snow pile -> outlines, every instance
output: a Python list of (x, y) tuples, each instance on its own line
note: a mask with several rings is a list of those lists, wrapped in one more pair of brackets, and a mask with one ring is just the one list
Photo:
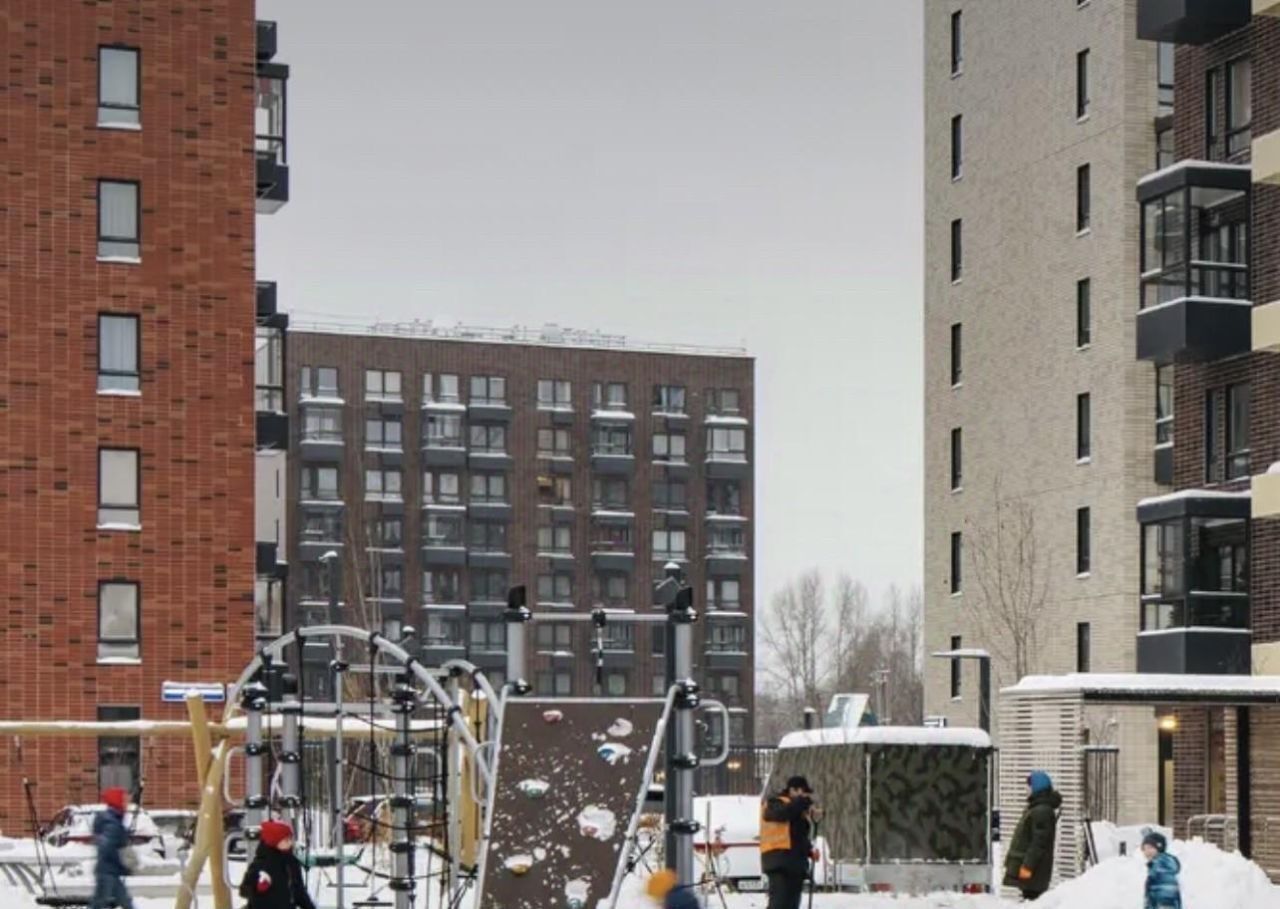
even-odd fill
[[(1170, 851), (1183, 863), (1180, 881), (1184, 906), (1208, 909), (1280, 909), (1280, 890), (1273, 886), (1261, 868), (1236, 853), (1225, 853), (1213, 845), (1201, 842), (1175, 842)], [(1146, 874), (1146, 861), (1141, 855), (1106, 860), (1079, 878), (1064, 883), (1044, 896), (1037, 905), (1043, 909), (1131, 909), (1142, 904)]]

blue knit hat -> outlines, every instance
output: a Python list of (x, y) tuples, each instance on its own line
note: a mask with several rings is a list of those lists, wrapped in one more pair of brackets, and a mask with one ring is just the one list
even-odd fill
[(1033, 795), (1052, 789), (1052, 781), (1048, 773), (1038, 770), (1028, 775), (1027, 782)]

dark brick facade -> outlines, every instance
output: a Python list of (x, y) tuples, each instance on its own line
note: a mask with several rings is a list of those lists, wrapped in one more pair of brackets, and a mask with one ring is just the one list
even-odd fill
[[(423, 496), (424, 374), (458, 376), (464, 405), (472, 376), (500, 376), (506, 380), (507, 415), (496, 421), (471, 408), (462, 423), (505, 425), (508, 461), (498, 471), (478, 463), (473, 451), (460, 466), (438, 468), (460, 472), (464, 504), (471, 475), (498, 472), (506, 476), (507, 559), (482, 559), (509, 572), (509, 583), (527, 585), (531, 609), (551, 611), (537, 604), (538, 575), (559, 571), (573, 575), (572, 610), (585, 613), (599, 602), (593, 594), (593, 479), (618, 475), (629, 480), (629, 502), (613, 510), (634, 513), (630, 520), (613, 514), (608, 520), (630, 525), (634, 559), (622, 568), (628, 579), (625, 605), (641, 610), (651, 608), (653, 580), (661, 575), (664, 559), (652, 551), (652, 531), (671, 528), (687, 533), (685, 570), (701, 614), (707, 614), (704, 592), (709, 575), (740, 581), (740, 619), (710, 619), (742, 626), (743, 653), (708, 656), (703, 646), (708, 620), (700, 621), (696, 662), (708, 693), (745, 712), (751, 708), (754, 670), (753, 619), (754, 457), (754, 361), (744, 356), (679, 355), (635, 350), (386, 337), (291, 330), (287, 336), (288, 386), (299, 390), (307, 367), (337, 367), (342, 409), (343, 448), (328, 462), (340, 465), (341, 496), (345, 503), (345, 600), (358, 602), (352, 574), (364, 572), (363, 561), (350, 557), (352, 545), (359, 549), (367, 522), (388, 511), (388, 506), (366, 503), (363, 494), (363, 471), (384, 464), (402, 470), (402, 504), (391, 505), (390, 512), (403, 515), (403, 556), (403, 602), (383, 603), (380, 611), (349, 607), (347, 621), (401, 618), (422, 632), (433, 609), (423, 606), (424, 527), (427, 517)], [(745, 559), (738, 563), (707, 559), (708, 397), (709, 389), (736, 389), (746, 432), (747, 464), (742, 466), (740, 526), (745, 530)], [(634, 414), (632, 449), (635, 462), (618, 474), (603, 474), (592, 459), (592, 387), (598, 381), (627, 385), (626, 411)], [(324, 548), (301, 549), (300, 474), (312, 461), (301, 449), (308, 409), (291, 390), (288, 504), (289, 622), (303, 614), (301, 576)], [(594, 632), (589, 625), (575, 625), (569, 649), (573, 657), (547, 655), (530, 634), (530, 676), (558, 669), (571, 671), (573, 696), (595, 695)], [(654, 655), (653, 637), (662, 626), (642, 626), (635, 631), (634, 655), (612, 654), (606, 670), (625, 673), (628, 696), (650, 696), (654, 677), (662, 674), (662, 658)], [(402, 452), (389, 456), (367, 451), (365, 418), (385, 412), (402, 415)], [(391, 407), (365, 397), (365, 370), (394, 370), (401, 375), (402, 401)], [(495, 618), (500, 612), (491, 601), (478, 608), (469, 575), (481, 560), (471, 548), (459, 569), (468, 621)], [(653, 434), (668, 431), (684, 432), (688, 443), (683, 467), (667, 466), (651, 455)], [(567, 429), (571, 438), (572, 463), (553, 464), (538, 455), (538, 429)], [(687, 490), (687, 514), (658, 510), (652, 498), (652, 484), (665, 478), (683, 479)], [(537, 407), (537, 381), (552, 379), (571, 383), (572, 413), (555, 413)], [(537, 530), (549, 525), (570, 527), (573, 558), (550, 560), (538, 551)], [(687, 397), (684, 418), (654, 414), (653, 389), (661, 384), (684, 387)], [(570, 478), (573, 510), (550, 511), (547, 478)], [(738, 698), (727, 697), (713, 676), (737, 676)], [(468, 527), (480, 518), (472, 499), (465, 521)], [(502, 660), (490, 654), (481, 664), (501, 670)], [(750, 724), (744, 719), (736, 734), (750, 736)]]
[[(202, 3), (9, 0), (0, 5), (0, 43), (6, 63), (0, 90), (0, 244), (0, 615), (0, 718), (94, 720), (100, 704), (136, 708), (143, 718), (182, 719), (183, 708), (160, 703), (162, 680), (219, 681), (236, 677), (252, 647), (254, 460), (253, 392), (254, 279), (254, 8), (252, 0), (208, 0)], [(36, 780), (37, 809), (46, 819), (61, 804), (96, 800), (98, 789), (96, 740), (27, 738), (0, 743), (0, 830), (15, 835), (27, 829), (21, 779)], [(98, 46), (115, 42), (141, 49), (141, 130), (98, 128)], [(97, 262), (97, 181), (102, 177), (140, 182), (140, 264)], [(140, 660), (127, 666), (99, 663), (97, 585), (112, 578), (140, 584)], [(140, 450), (140, 532), (98, 530), (98, 447)], [(97, 316), (102, 311), (140, 317), (140, 396), (98, 394)], [(197, 800), (189, 741), (142, 742), (142, 769), (151, 806), (190, 806)]]

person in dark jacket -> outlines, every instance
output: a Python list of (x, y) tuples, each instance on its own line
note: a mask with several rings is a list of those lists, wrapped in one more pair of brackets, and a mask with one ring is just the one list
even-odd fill
[(91, 909), (105, 909), (111, 905), (122, 909), (133, 909), (133, 902), (123, 879), (129, 873), (121, 852), (129, 846), (130, 834), (124, 823), (128, 802), (128, 794), (121, 788), (109, 788), (102, 793), (102, 800), (106, 808), (94, 816), (92, 830), (96, 848), (96, 859), (94, 873), (94, 890), (90, 904)]
[(258, 845), (253, 859), (247, 868), (239, 889), (240, 895), (247, 900), (248, 909), (316, 909), (307, 889), (301, 863), (293, 853), (293, 831), (289, 824), (280, 821), (268, 820), (261, 825)]
[(700, 903), (690, 886), (679, 887), (677, 875), (673, 870), (664, 868), (659, 870), (650, 877), (646, 887), (647, 894), (665, 909), (701, 909)]
[(793, 776), (787, 782), (785, 789), (766, 800), (762, 806), (760, 836), (761, 864), (769, 882), (769, 896), (768, 909), (799, 909), (813, 851), (810, 825), (820, 820), (821, 810), (814, 804), (812, 788), (803, 776)]
[(1148, 874), (1145, 887), (1145, 909), (1183, 909), (1178, 878), (1181, 868), (1179, 860), (1167, 852), (1167, 840), (1160, 832), (1150, 832), (1144, 838), (1141, 849), (1148, 860)]
[(1042, 771), (1035, 771), (1028, 776), (1028, 808), (1017, 825), (1006, 855), (1004, 885), (1019, 889), (1026, 900), (1036, 900), (1050, 888), (1056, 840), (1058, 813), (1062, 803), (1061, 795), (1054, 790), (1050, 776)]

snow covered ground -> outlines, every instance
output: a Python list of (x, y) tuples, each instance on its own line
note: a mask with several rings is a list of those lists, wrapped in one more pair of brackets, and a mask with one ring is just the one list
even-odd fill
[[(1182, 878), (1184, 905), (1189, 909), (1280, 909), (1280, 889), (1272, 886), (1261, 869), (1237, 855), (1224, 853), (1210, 844), (1178, 842), (1172, 850), (1184, 864)], [(1141, 909), (1145, 866), (1140, 856), (1108, 860), (1079, 879), (1062, 884), (1036, 904), (1041, 909)], [(854, 894), (816, 894), (813, 901), (814, 909), (1008, 909), (1023, 904), (993, 896), (967, 896), (947, 894), (913, 898)], [(11, 858), (26, 851), (20, 841), (0, 841), (0, 905), (6, 909), (38, 909), (28, 890), (10, 882), (2, 872), (6, 854)], [(173, 890), (165, 891), (164, 874), (134, 878), (135, 892), (147, 892), (135, 901), (139, 909), (172, 909)], [(653, 909), (653, 905), (643, 894), (643, 881), (631, 878), (626, 884), (619, 909)], [(729, 894), (726, 900), (727, 909), (765, 909), (767, 899), (763, 895)], [(207, 889), (203, 888), (196, 909), (209, 909), (211, 903)], [(320, 906), (335, 905), (331, 888), (319, 897)], [(706, 901), (707, 909), (720, 909), (720, 899), (712, 893)], [(364, 892), (350, 891), (348, 905), (364, 896)], [(419, 909), (431, 909), (431, 905), (419, 900)]]

